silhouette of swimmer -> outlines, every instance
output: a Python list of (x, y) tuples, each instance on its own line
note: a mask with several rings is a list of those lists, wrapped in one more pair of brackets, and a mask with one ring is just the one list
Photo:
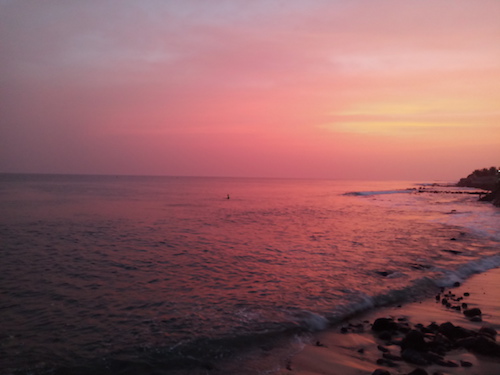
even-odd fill
[(230, 195), (228, 193), (227, 195), (227, 199), (230, 199)]

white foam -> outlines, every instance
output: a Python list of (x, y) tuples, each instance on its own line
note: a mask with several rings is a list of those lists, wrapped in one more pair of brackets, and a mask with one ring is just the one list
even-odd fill
[[(463, 194), (446, 194), (420, 193), (415, 189), (388, 190), (359, 192), (348, 193), (345, 195), (366, 196), (377, 196), (377, 198), (370, 200), (371, 203), (387, 207), (402, 209), (410, 211), (416, 211), (436, 214), (429, 218), (429, 221), (447, 225), (461, 227), (489, 239), (500, 240), (500, 209), (487, 202), (478, 202), (477, 195)], [(451, 191), (459, 193), (464, 192), (477, 191), (478, 189), (447, 186), (433, 186), (433, 190), (446, 192)], [(399, 193), (415, 193), (413, 194), (399, 194), (398, 197), (389, 195)]]
[(324, 330), (328, 327), (329, 323), (327, 318), (319, 314), (306, 310), (301, 310), (301, 311), (294, 313), (292, 319), (293, 321), (302, 327), (311, 332)]
[(405, 189), (403, 190), (394, 190), (374, 191), (366, 191), (354, 192), (346, 193), (345, 195), (363, 196), (380, 195), (394, 194), (409, 193), (414, 193), (416, 189)]
[(454, 270), (441, 270), (445, 275), (442, 279), (436, 280), (436, 285), (444, 287), (453, 285), (456, 282), (461, 282), (469, 277), (474, 274), (484, 272), (494, 268), (500, 267), (500, 254), (495, 255), (472, 261), (459, 267), (458, 269)]
[(465, 228), (481, 236), (496, 240), (500, 240), (500, 209), (486, 203), (478, 203), (469, 206), (462, 210), (458, 209), (451, 214), (444, 215), (433, 220), (433, 221), (449, 225), (457, 226)]

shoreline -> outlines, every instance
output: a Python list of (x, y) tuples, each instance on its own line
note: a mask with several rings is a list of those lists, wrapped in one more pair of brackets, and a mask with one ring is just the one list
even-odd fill
[[(380, 337), (379, 333), (372, 330), (373, 323), (379, 318), (388, 318), (417, 330), (435, 323), (439, 325), (448, 323), (476, 332), (485, 326), (500, 333), (500, 268), (495, 268), (469, 277), (462, 285), (446, 289), (439, 297), (433, 297), (396, 306), (382, 307), (359, 314), (339, 325), (313, 335), (303, 349), (289, 358), (283, 368), (275, 374), (280, 375), (364, 375), (375, 374), (378, 368), (380, 374), (409, 374), (416, 370), (415, 374), (454, 374), (494, 375), (500, 373), (500, 355), (490, 355), (478, 354), (476, 349), (468, 350), (462, 347), (446, 351), (440, 364), (434, 363), (416, 365), (400, 358), (401, 348), (397, 344), (406, 335), (401, 333), (394, 338)], [(443, 305), (442, 299), (449, 291), (460, 301), (453, 304), (467, 303), (467, 309), (479, 308), (482, 312), (480, 321), (472, 321), (461, 312)], [(429, 332), (427, 336), (431, 337), (433, 333)]]

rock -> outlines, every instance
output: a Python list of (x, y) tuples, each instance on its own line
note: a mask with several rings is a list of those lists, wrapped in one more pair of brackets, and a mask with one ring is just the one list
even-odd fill
[(392, 331), (397, 330), (398, 326), (398, 324), (391, 319), (389, 318), (379, 318), (374, 321), (374, 322), (372, 326), (372, 330), (376, 332), (388, 331)]
[(377, 271), (374, 273), (376, 273), (384, 277), (386, 277), (392, 273), (393, 272), (381, 271)]
[(373, 373), (372, 371), (372, 375), (390, 375), (392, 374), (388, 371), (384, 369), (376, 369)]
[(397, 367), (398, 365), (390, 360), (383, 358), (381, 358), (376, 361), (376, 362), (378, 365), (382, 365), (388, 367)]
[(472, 336), (474, 333), (471, 331), (466, 329), (459, 326), (454, 326), (451, 322), (447, 322), (442, 324), (439, 326), (439, 332), (451, 340), (455, 340)]
[(474, 365), (470, 362), (461, 360), (460, 363), (461, 366), (464, 367), (471, 367)]
[(479, 336), (466, 338), (462, 340), (457, 340), (457, 345), (463, 347), (472, 352), (488, 356), (500, 357), (500, 345), (498, 344), (492, 339), (486, 336), (478, 335)]
[(439, 324), (438, 326), (435, 322), (432, 322), (431, 324), (427, 326), (427, 329), (433, 332), (437, 332), (439, 328)]
[(444, 367), (459, 367), (459, 366), (456, 362), (449, 360), (440, 360), (435, 362), (437, 364)]
[(424, 351), (427, 349), (427, 345), (424, 339), (424, 335), (420, 331), (412, 330), (403, 338), (401, 345), (402, 350), (409, 349), (414, 349), (418, 351)]
[(493, 328), (484, 326), (477, 332), (481, 335), (487, 336), (492, 339), (495, 340), (497, 333), (497, 331)]
[(449, 350), (453, 348), (454, 344), (454, 342), (444, 335), (440, 333), (437, 333), (434, 337), (432, 341), (428, 344), (429, 348), (431, 351), (440, 355), (445, 355)]
[(388, 353), (389, 351), (390, 350), (381, 345), (379, 345), (378, 344), (377, 349), (380, 351), (384, 353)]
[(416, 364), (417, 365), (421, 365), (425, 366), (431, 363), (418, 351), (414, 349), (409, 348), (402, 351), (401, 355), (404, 360), (410, 363)]
[(470, 308), (472, 309), (467, 309), (463, 311), (463, 314), (467, 317), (471, 318), (475, 316), (479, 316), (483, 314), (479, 308)]
[(393, 361), (402, 361), (403, 359), (402, 357), (394, 355), (390, 353), (383, 353), (383, 358)]
[(461, 285), (460, 282), (455, 282), (453, 286), (455, 287), (459, 287)]
[(378, 334), (378, 338), (385, 341), (390, 341), (392, 340), (392, 336), (391, 332), (387, 331), (383, 331)]
[(452, 253), (451, 254), (457, 255), (462, 253), (461, 251), (455, 250), (451, 250), (445, 249), (441, 251)]
[(425, 370), (421, 368), (418, 368), (414, 370), (411, 372), (407, 374), (409, 375), (428, 375), (428, 372)]

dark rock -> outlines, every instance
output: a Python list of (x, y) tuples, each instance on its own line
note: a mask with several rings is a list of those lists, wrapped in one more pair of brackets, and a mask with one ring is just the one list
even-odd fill
[(409, 349), (414, 349), (418, 351), (424, 351), (427, 349), (427, 345), (424, 339), (424, 335), (420, 331), (412, 330), (403, 338), (401, 346), (402, 350)]
[(428, 375), (428, 372), (425, 370), (421, 368), (418, 368), (414, 370), (411, 372), (407, 374), (409, 375)]
[(433, 352), (427, 352), (423, 354), (423, 355), (426, 360), (430, 362), (437, 363), (443, 360), (443, 356), (435, 353)]
[(427, 329), (433, 332), (437, 332), (439, 328), (439, 324), (438, 326), (435, 322), (432, 322), (431, 324), (427, 326)]
[(497, 333), (497, 332), (494, 328), (488, 327), (484, 326), (486, 327), (483, 327), (477, 332), (481, 335), (487, 336), (494, 340), (495, 340)]
[(451, 253), (452, 254), (457, 255), (463, 253), (460, 251), (456, 250), (452, 250), (444, 249), (446, 250), (442, 250), (442, 251)]
[(470, 293), (466, 292), (465, 291), (464, 296), (470, 296)]
[(390, 341), (390, 344), (393, 345), (401, 347), (401, 345), (402, 339), (400, 338), (395, 338)]
[(402, 357), (395, 355), (394, 355), (390, 353), (383, 353), (383, 358), (393, 361), (402, 361), (403, 359)]
[(392, 361), (384, 358), (380, 358), (375, 362), (379, 365), (382, 365), (388, 367), (396, 367), (399, 365)]
[(363, 354), (364, 354), (365, 350), (364, 348), (361, 348), (357, 350), (358, 353)]
[(442, 324), (439, 326), (439, 332), (451, 340), (455, 340), (472, 336), (474, 333), (471, 331), (466, 329), (459, 326), (454, 326), (451, 322), (447, 322)]
[(417, 365), (425, 365), (423, 366), (430, 364), (430, 362), (418, 351), (414, 349), (409, 348), (404, 350), (403, 350), (401, 354), (402, 358), (406, 361)]
[(389, 351), (390, 350), (381, 345), (379, 345), (378, 344), (377, 349), (380, 351), (384, 353), (388, 353)]
[(466, 348), (466, 349), (475, 353), (489, 356), (500, 357), (500, 345), (498, 344), (492, 339), (486, 336), (478, 335), (479, 336), (466, 338), (462, 340), (457, 340), (457, 345)]
[(391, 274), (391, 272), (383, 271), (377, 271), (374, 273), (376, 273), (384, 277), (386, 277)]
[(476, 316), (480, 316), (482, 313), (480, 309), (478, 308), (473, 308), (465, 310), (464, 309), (463, 313), (465, 316), (470, 318)]
[(402, 323), (399, 323), (397, 328), (397, 332), (398, 331), (402, 333), (407, 333), (412, 330), (411, 329), (410, 325), (406, 322)]
[(450, 360), (439, 360), (441, 361), (436, 361), (435, 363), (441, 366), (446, 367), (459, 367), (458, 363), (455, 362)]
[(391, 332), (387, 331), (383, 331), (378, 334), (378, 338), (385, 341), (389, 341), (392, 340), (392, 336)]
[(461, 285), (460, 282), (455, 282), (453, 286), (455, 287), (459, 287)]
[(377, 369), (371, 374), (374, 375), (390, 375), (392, 374), (388, 371), (384, 369)]
[(379, 318), (374, 321), (374, 322), (372, 326), (372, 330), (376, 332), (388, 331), (392, 331), (397, 330), (398, 326), (398, 324), (391, 319), (389, 318)]
[(444, 335), (440, 333), (437, 333), (434, 337), (432, 342), (429, 343), (429, 349), (438, 354), (443, 355), (448, 351), (454, 347), (454, 342)]

